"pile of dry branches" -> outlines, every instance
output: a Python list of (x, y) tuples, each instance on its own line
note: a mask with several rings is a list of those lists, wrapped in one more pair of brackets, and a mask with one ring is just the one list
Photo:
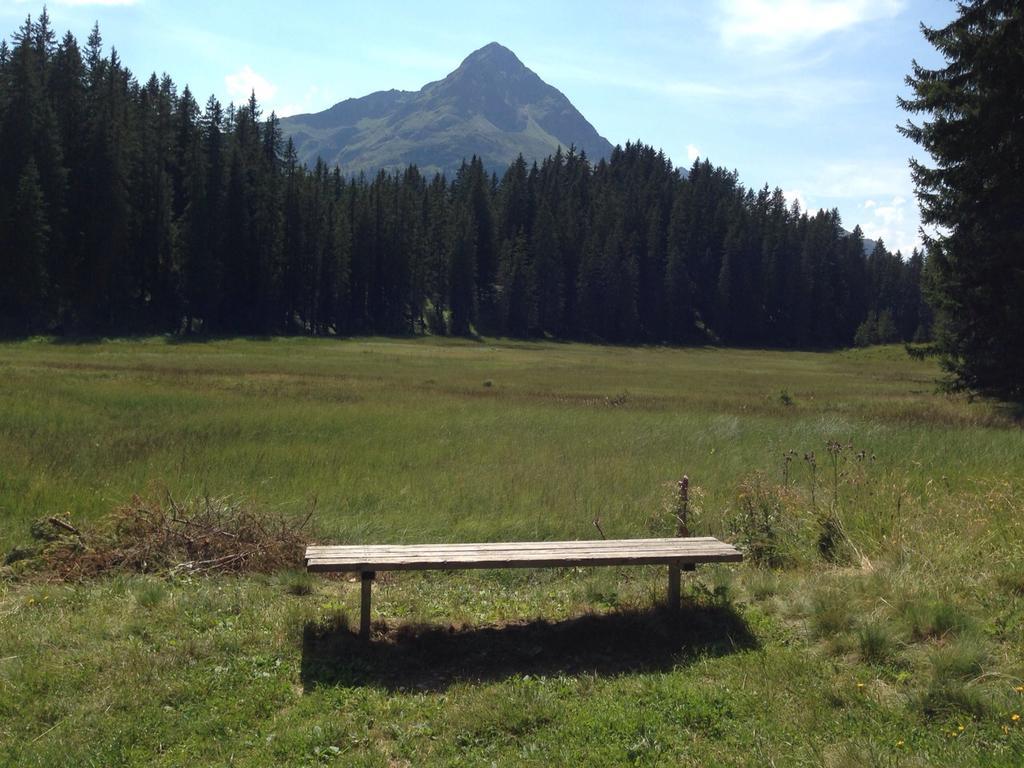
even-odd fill
[(203, 498), (180, 503), (169, 497), (163, 502), (136, 496), (94, 527), (80, 529), (56, 517), (47, 518), (33, 525), (33, 536), (42, 543), (33, 554), (34, 566), (31, 570), (59, 579), (74, 580), (93, 577), (113, 572), (168, 573), (217, 573), (268, 572), (301, 566), (304, 548), (310, 539), (305, 530), (314, 511), (297, 520), (258, 512), (235, 500)]

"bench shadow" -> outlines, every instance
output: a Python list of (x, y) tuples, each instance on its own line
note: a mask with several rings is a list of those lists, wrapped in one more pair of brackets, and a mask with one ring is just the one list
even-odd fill
[(731, 605), (686, 605), (675, 615), (662, 608), (643, 611), (621, 610), (606, 614), (591, 614), (554, 622), (539, 620), (500, 626), (454, 627), (408, 624), (391, 627), (379, 622), (373, 624), (373, 639), (365, 644), (347, 627), (328, 627), (311, 621), (303, 629), (301, 679), (306, 692), (320, 686), (376, 686), (391, 690), (443, 691), (455, 683), (495, 681), (518, 675), (591, 674), (606, 676), (637, 672), (664, 671), (704, 656), (718, 656), (759, 647), (744, 618)]

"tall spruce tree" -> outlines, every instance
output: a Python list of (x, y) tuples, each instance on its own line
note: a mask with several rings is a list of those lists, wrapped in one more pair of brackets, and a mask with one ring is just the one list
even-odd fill
[(899, 103), (908, 112), (926, 117), (920, 124), (909, 121), (899, 130), (927, 151), (935, 163), (930, 166), (912, 159), (911, 168), (925, 224), (937, 226), (939, 232), (927, 241), (931, 266), (930, 299), (938, 313), (934, 343), (954, 387), (1018, 398), (1024, 396), (1024, 88), (1024, 7), (1019, 0), (965, 0), (958, 4), (958, 18), (943, 28), (922, 27), (925, 38), (944, 56), (945, 65), (932, 70), (914, 62), (912, 74), (906, 79), (914, 94)]
[(14, 201), (13, 215), (8, 237), (8, 248), (1, 249), (4, 257), (0, 263), (0, 283), (4, 286), (0, 291), (0, 332), (13, 333), (27, 333), (40, 329), (45, 318), (47, 286), (46, 257), (51, 230), (46, 215), (44, 198), (39, 176), (34, 159), (30, 158), (23, 166)]

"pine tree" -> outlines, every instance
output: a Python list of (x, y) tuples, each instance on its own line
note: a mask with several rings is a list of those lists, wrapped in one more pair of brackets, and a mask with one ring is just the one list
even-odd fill
[(175, 159), (172, 117), (175, 99), (174, 88), (168, 77), (159, 81), (154, 73), (140, 93), (138, 124), (140, 154), (133, 167), (130, 196), (133, 202), (132, 239), (130, 249), (138, 263), (140, 292), (137, 323), (148, 330), (175, 328), (180, 312), (178, 283), (180, 272), (177, 262), (177, 228), (173, 210), (174, 192), (172, 175)]
[(442, 174), (437, 174), (425, 191), (422, 204), (423, 234), (424, 281), (425, 299), (427, 303), (427, 325), (432, 333), (443, 334), (447, 332), (445, 312), (450, 272), (448, 260), (449, 255), (448, 186)]
[(562, 303), (563, 283), (563, 266), (560, 259), (561, 253), (555, 219), (549, 205), (542, 205), (536, 213), (530, 245), (533, 263), (533, 275), (536, 300), (536, 330), (541, 333), (548, 332), (556, 336), (562, 335), (563, 308)]
[(688, 185), (681, 187), (676, 194), (670, 217), (667, 236), (666, 300), (666, 327), (668, 338), (677, 343), (691, 341), (696, 337), (696, 316), (694, 304), (694, 283), (690, 273), (689, 235), (687, 230), (689, 219), (689, 208)]
[(450, 329), (452, 334), (462, 336), (469, 335), (472, 324), (476, 319), (475, 292), (476, 276), (477, 230), (469, 213), (463, 209), (457, 213), (454, 223), (451, 248), (448, 305), (451, 311)]
[(47, 289), (46, 260), (48, 250), (50, 229), (46, 216), (46, 208), (35, 160), (30, 157), (23, 167), (14, 202), (12, 219), (8, 233), (8, 247), (0, 249), (0, 332), (22, 334), (44, 329), (47, 320), (45, 300)]
[(944, 56), (945, 65), (932, 70), (914, 62), (912, 75), (906, 78), (914, 96), (899, 102), (906, 111), (927, 117), (920, 125), (909, 121), (900, 130), (930, 154), (935, 166), (911, 160), (911, 169), (925, 224), (937, 226), (940, 233), (927, 240), (932, 277), (930, 299), (937, 311), (935, 346), (956, 387), (1014, 397), (1024, 396), (1024, 168), (1024, 89), (1024, 6), (1017, 0), (964, 0), (958, 4), (959, 16), (944, 28), (923, 28), (925, 38)]
[(536, 327), (536, 302), (535, 279), (532, 262), (527, 247), (525, 234), (521, 232), (511, 241), (506, 241), (508, 272), (506, 284), (507, 300), (506, 316), (504, 325), (510, 335), (518, 337), (528, 337)]
[[(41, 191), (48, 231), (42, 267), (52, 281), (63, 277), (63, 221), (66, 174), (56, 118), (48, 94), (49, 64), (54, 52), (53, 36), (45, 10), (39, 23), (33, 23), (29, 17), (15, 35), (6, 77), (4, 120), (0, 128), (0, 168), (4, 169), (0, 182), (0, 217), (5, 210), (10, 217), (24, 177), (25, 168), (30, 161), (35, 165), (34, 173)], [(52, 320), (57, 314), (57, 306), (51, 306), (45, 314)], [(46, 292), (51, 299), (56, 299), (60, 292), (56, 289)]]

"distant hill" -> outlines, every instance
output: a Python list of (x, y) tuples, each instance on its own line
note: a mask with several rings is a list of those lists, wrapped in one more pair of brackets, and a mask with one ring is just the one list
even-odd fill
[(470, 54), (457, 69), (442, 80), (426, 84), (420, 91), (381, 91), (359, 98), (345, 100), (322, 112), (282, 118), (283, 133), (294, 140), (301, 161), (311, 165), (319, 155), (332, 167), (337, 164), (346, 175), (364, 171), (371, 175), (380, 169), (397, 170), (414, 163), (428, 175), (440, 170), (450, 174), (474, 154), (481, 157), (488, 169), (502, 172), (520, 153), (529, 161), (540, 160), (554, 152), (558, 146), (582, 149), (592, 158), (607, 157), (613, 148), (562, 93), (525, 66), (511, 50), (494, 42)]

